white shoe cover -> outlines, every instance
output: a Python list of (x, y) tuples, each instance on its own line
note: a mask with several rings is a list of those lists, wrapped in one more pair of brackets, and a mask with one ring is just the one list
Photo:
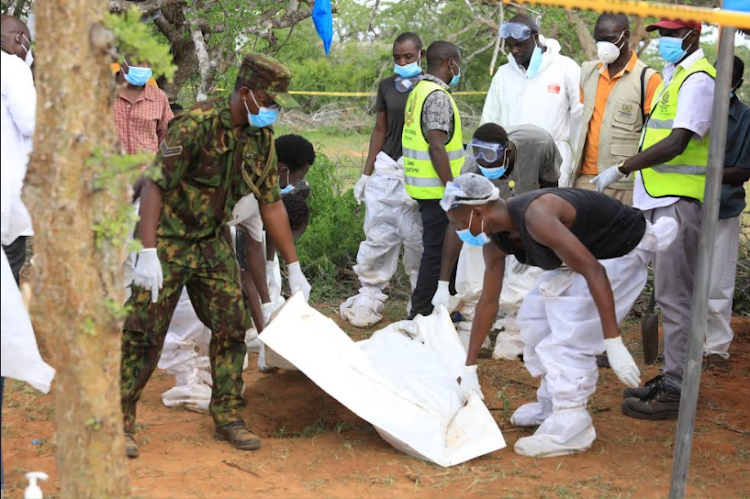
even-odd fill
[(382, 313), (385, 301), (389, 297), (377, 288), (373, 287), (363, 287), (359, 289), (359, 294), (349, 298), (345, 302), (340, 305), (340, 316), (351, 324), (356, 327), (365, 328), (376, 324), (382, 320)]
[(518, 360), (518, 357), (524, 353), (524, 344), (519, 332), (515, 331), (502, 331), (498, 333), (495, 342), (495, 346), (492, 354), (492, 358), (498, 360)]
[(510, 423), (515, 426), (539, 426), (547, 419), (552, 412), (552, 408), (551, 403), (532, 402), (523, 405), (516, 410), (511, 417)]
[(530, 457), (544, 458), (568, 455), (583, 452), (589, 449), (596, 438), (596, 434), (591, 417), (585, 408), (555, 410), (542, 424), (532, 436), (519, 439), (515, 444), (514, 449), (517, 454)]

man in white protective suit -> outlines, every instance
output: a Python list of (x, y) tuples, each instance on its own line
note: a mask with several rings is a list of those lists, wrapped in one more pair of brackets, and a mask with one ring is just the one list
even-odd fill
[(396, 272), (402, 245), (404, 249), (403, 263), (413, 291), (416, 284), (422, 252), (422, 226), (417, 203), (407, 193), (404, 187), (404, 173), (402, 157), (402, 136), (406, 103), (410, 92), (422, 77), (421, 61), (426, 58), (420, 37), (414, 33), (406, 32), (397, 37), (393, 45), (394, 75), (380, 81), (376, 101), (377, 118), (371, 137), (368, 155), (362, 176), (355, 186), (354, 194), (358, 204), (365, 203), (366, 211), (364, 230), (366, 239), (360, 245), (354, 270), (358, 275), (361, 286), (359, 293), (341, 304), (340, 311), (342, 318), (357, 327), (368, 327), (382, 320), (381, 314), (387, 295), (383, 292)]
[(474, 174), (463, 174), (447, 185), (442, 205), (452, 223), (459, 228), (459, 237), (470, 245), (482, 247), (486, 266), (483, 289), (473, 326), (462, 383), (471, 383), (479, 390), (476, 361), (481, 345), (495, 318), (505, 270), (506, 255), (513, 254), (520, 262), (545, 269), (537, 287), (525, 297), (518, 319), (525, 346), (524, 361), (531, 375), (541, 379), (537, 402), (526, 404), (517, 409), (510, 420), (516, 426), (539, 426), (534, 435), (519, 439), (514, 446), (517, 454), (534, 457), (553, 457), (588, 450), (596, 437), (592, 419), (586, 408), (589, 397), (595, 392), (598, 375), (596, 356), (606, 350), (613, 371), (626, 386), (635, 387), (640, 383), (640, 371), (623, 343), (618, 324), (629, 312), (647, 281), (647, 267), (655, 252), (672, 243), (677, 232), (676, 220), (665, 217), (653, 224), (646, 221), (642, 212), (603, 194), (584, 190), (552, 188), (533, 191), (507, 200), (501, 200), (499, 190), (485, 177)]
[(526, 14), (518, 14), (500, 27), (500, 33), (510, 53), (507, 63), (499, 68), (493, 78), (483, 109), (481, 123), (496, 123), (504, 127), (519, 125), (536, 125), (547, 131), (554, 139), (562, 157), (559, 187), (570, 187), (572, 183), (573, 153), (577, 148), (583, 106), (580, 100), (580, 67), (574, 60), (560, 54), (560, 43), (553, 39), (548, 39), (539, 34), (536, 22)]
[[(466, 160), (460, 172), (481, 174), (490, 180), (499, 190), (501, 198), (505, 199), (541, 188), (556, 187), (562, 159), (551, 135), (537, 126), (529, 125), (516, 126), (506, 129), (494, 123), (485, 123), (476, 130), (466, 149)], [(477, 303), (481, 294), (484, 265), (481, 249), (462, 242), (454, 231), (449, 231), (444, 244), (440, 281), (432, 302), (433, 306), (444, 305), (450, 309), (449, 281), (452, 270), (459, 261), (456, 273), (456, 288), (462, 320), (456, 324), (458, 335), (467, 350), (469, 337)], [(510, 254), (506, 263), (506, 272), (501, 295), (501, 313), (506, 314), (495, 324), (496, 328), (501, 330), (496, 339), (494, 358), (515, 359), (524, 352), (515, 318), (524, 297), (537, 283), (542, 271), (535, 267), (521, 264)], [(488, 337), (485, 346), (490, 347)]]

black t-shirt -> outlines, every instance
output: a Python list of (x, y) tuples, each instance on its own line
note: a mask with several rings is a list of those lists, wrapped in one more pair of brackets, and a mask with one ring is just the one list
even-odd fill
[(598, 260), (602, 260), (624, 256), (635, 248), (643, 237), (646, 227), (646, 221), (641, 210), (627, 206), (612, 198), (599, 192), (566, 188), (546, 188), (515, 196), (507, 201), (509, 213), (519, 231), (522, 248), (514, 248), (507, 233), (490, 233), (490, 238), (505, 254), (513, 254), (521, 263), (538, 267), (547, 270), (559, 268), (563, 263), (553, 250), (535, 241), (529, 233), (525, 223), (525, 213), (529, 205), (540, 196), (546, 194), (554, 194), (569, 202), (576, 209), (576, 218), (570, 230)]
[(396, 76), (392, 76), (382, 80), (379, 84), (376, 101), (376, 111), (380, 112), (384, 110), (387, 114), (387, 131), (386, 140), (382, 150), (394, 160), (398, 160), (402, 155), (402, 133), (404, 124), (405, 106), (410, 92), (402, 92), (398, 91), (395, 84)]

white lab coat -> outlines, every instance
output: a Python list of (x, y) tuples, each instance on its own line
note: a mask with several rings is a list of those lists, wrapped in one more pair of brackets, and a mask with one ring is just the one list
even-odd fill
[(30, 216), (21, 200), (21, 194), (28, 161), (28, 156), (31, 151), (35, 121), (36, 93), (30, 68), (19, 57), (1, 52), (1, 72), (0, 76), (2, 97), (1, 108), (1, 138), (2, 200), (2, 244), (7, 245), (13, 242), (18, 236), (29, 236), (33, 234)]
[(531, 79), (527, 78), (525, 69), (518, 66), (512, 56), (508, 57), (509, 62), (498, 69), (492, 81), (483, 109), (481, 123), (494, 122), (504, 127), (520, 125), (535, 125), (544, 129), (553, 137), (563, 159), (559, 186), (571, 186), (573, 155), (578, 143), (580, 127), (583, 111), (583, 106), (580, 101), (580, 67), (574, 60), (560, 54), (560, 43), (553, 39), (546, 39), (540, 35), (540, 40), (546, 47), (539, 72)]

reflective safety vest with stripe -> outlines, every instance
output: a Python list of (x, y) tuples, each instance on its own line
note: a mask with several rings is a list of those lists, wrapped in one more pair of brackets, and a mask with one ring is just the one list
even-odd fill
[(441, 199), (445, 189), (432, 163), (429, 153), (429, 144), (422, 132), (421, 121), (423, 105), (427, 97), (434, 91), (442, 91), (448, 95), (453, 109), (454, 123), (454, 131), (452, 139), (445, 145), (449, 160), (452, 173), (454, 177), (459, 175), (464, 161), (464, 151), (459, 113), (455, 102), (450, 93), (435, 83), (427, 80), (421, 80), (410, 93), (405, 107), (405, 121), (402, 136), (402, 144), (406, 191), (413, 199)]
[[(709, 147), (709, 133), (700, 140), (695, 136), (691, 139), (683, 153), (668, 162), (641, 170), (641, 173), (645, 189), (651, 197), (679, 196), (693, 198), (703, 202), (705, 187), (705, 178)], [(687, 69), (683, 68), (672, 79), (665, 89), (663, 81), (655, 92), (652, 104), (652, 111), (647, 122), (642, 141), (641, 150), (645, 150), (668, 137), (671, 133), (677, 112), (679, 91), (684, 81), (690, 76), (696, 73), (705, 73), (715, 79), (716, 71), (706, 58), (701, 58)], [(678, 66), (676, 72), (682, 67)]]

